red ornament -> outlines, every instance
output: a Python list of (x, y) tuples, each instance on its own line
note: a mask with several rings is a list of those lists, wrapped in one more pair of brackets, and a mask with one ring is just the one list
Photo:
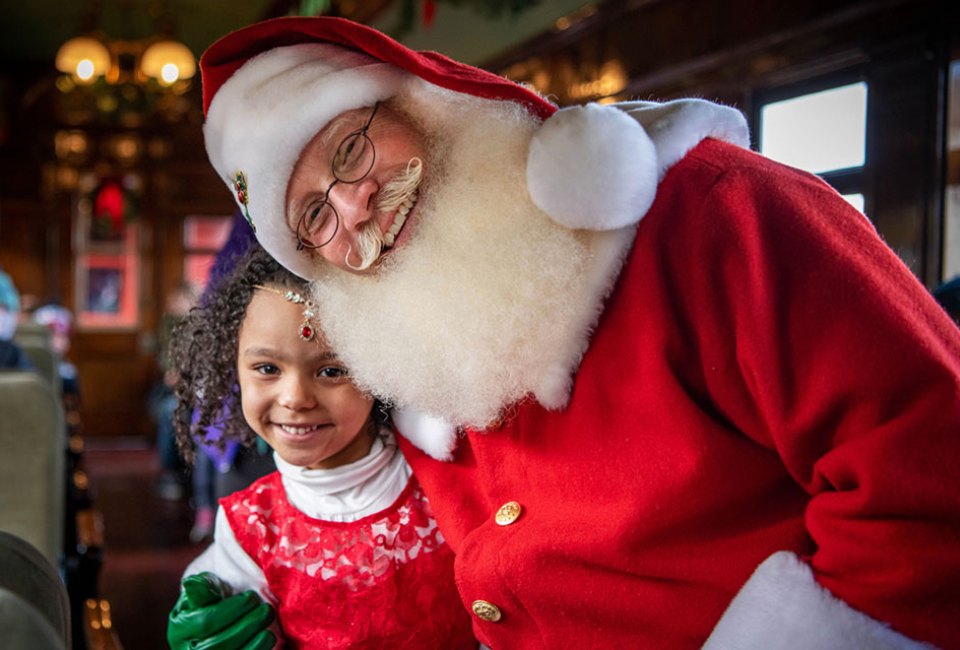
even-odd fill
[(432, 27), (434, 20), (436, 9), (436, 4), (435, 0), (424, 0), (422, 7), (422, 19), (424, 27), (428, 29)]
[(123, 191), (119, 183), (111, 180), (103, 183), (96, 193), (94, 205), (94, 213), (96, 217), (109, 219), (111, 235), (117, 235), (121, 233), (124, 218), (125, 206)]

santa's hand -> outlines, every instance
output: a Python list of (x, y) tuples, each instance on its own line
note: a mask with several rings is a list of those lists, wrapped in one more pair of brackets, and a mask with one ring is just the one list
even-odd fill
[(268, 629), (274, 618), (274, 609), (251, 590), (228, 597), (229, 589), (216, 575), (206, 572), (186, 577), (182, 582), (182, 592), (168, 618), (167, 637), (171, 650), (267, 650), (275, 645), (277, 639)]

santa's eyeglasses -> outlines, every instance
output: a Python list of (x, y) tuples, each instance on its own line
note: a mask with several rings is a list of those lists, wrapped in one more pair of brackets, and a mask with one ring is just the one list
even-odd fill
[(296, 226), (297, 250), (322, 248), (332, 241), (338, 230), (340, 221), (339, 214), (329, 198), (330, 192), (338, 183), (353, 184), (360, 182), (368, 176), (374, 165), (376, 157), (376, 150), (368, 131), (379, 107), (378, 101), (365, 124), (360, 128), (346, 135), (337, 148), (331, 164), (332, 174), (334, 178), (320, 199), (312, 202), (308, 205), (299, 219)]

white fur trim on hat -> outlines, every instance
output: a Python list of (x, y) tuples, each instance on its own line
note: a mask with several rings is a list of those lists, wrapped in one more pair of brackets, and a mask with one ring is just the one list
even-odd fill
[(817, 583), (810, 568), (792, 553), (782, 551), (772, 555), (761, 564), (735, 597), (722, 617), (704, 646), (704, 650), (807, 650), (813, 648), (856, 648), (866, 650), (931, 650), (930, 646), (908, 638), (894, 631), (884, 624), (848, 606)]
[(646, 101), (627, 102), (615, 105), (640, 123), (654, 143), (657, 151), (658, 176), (661, 180), (668, 170), (705, 138), (715, 138), (743, 148), (749, 148), (750, 142), (749, 130), (744, 115), (735, 108), (695, 98), (686, 98), (661, 103)]
[(633, 102), (603, 106), (593, 104), (562, 109), (546, 120), (533, 136), (528, 154), (527, 175), (528, 190), (534, 203), (561, 225), (576, 229), (609, 230), (637, 223), (646, 213), (654, 201), (658, 184), (668, 169), (705, 138), (713, 137), (744, 147), (749, 146), (749, 135), (745, 119), (740, 112), (732, 108), (697, 99), (684, 99), (664, 103)]
[[(235, 200), (251, 221), (261, 245), (274, 257), (294, 273), (307, 278), (311, 271), (310, 257), (297, 252), (295, 236), (286, 216), (286, 193), (288, 182), (303, 149), (329, 121), (344, 111), (372, 105), (395, 95), (410, 75), (393, 66), (378, 62), (369, 56), (333, 45), (310, 43), (271, 49), (249, 60), (220, 87), (210, 104), (204, 128), (205, 144), (212, 165), (233, 193)], [(237, 199), (235, 185), (237, 174), (242, 172), (246, 183), (246, 205)]]

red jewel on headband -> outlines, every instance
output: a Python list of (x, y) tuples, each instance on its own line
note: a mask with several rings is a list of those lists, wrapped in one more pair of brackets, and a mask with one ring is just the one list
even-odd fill
[(305, 341), (309, 341), (313, 340), (314, 336), (314, 331), (310, 325), (304, 322), (300, 329), (300, 338)]

